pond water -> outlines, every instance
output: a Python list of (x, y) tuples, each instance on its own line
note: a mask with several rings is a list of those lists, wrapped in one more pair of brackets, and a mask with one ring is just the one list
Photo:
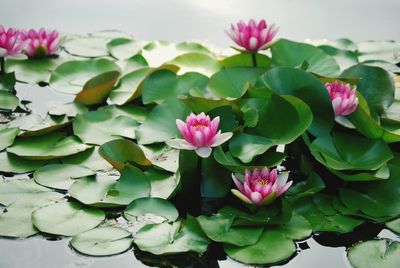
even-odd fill
[[(377, 1), (334, 1), (323, 3), (317, 0), (297, 1), (265, 1), (259, 0), (249, 3), (245, 1), (212, 1), (206, 0), (176, 1), (81, 1), (75, 0), (62, 2), (47, 0), (34, 1), (14, 0), (1, 0), (0, 16), (4, 25), (23, 28), (44, 26), (70, 33), (85, 33), (114, 28), (132, 33), (140, 39), (164, 39), (172, 41), (193, 40), (205, 40), (219, 47), (226, 47), (229, 43), (228, 38), (223, 34), (223, 30), (230, 22), (251, 17), (266, 18), (277, 23), (281, 29), (280, 36), (300, 40), (307, 38), (317, 39), (322, 38), (332, 39), (346, 37), (356, 40), (375, 40), (400, 39), (400, 29), (394, 26), (400, 22), (398, 14), (400, 2), (396, 0)], [(24, 240), (0, 238), (0, 268), (68, 268), (145, 267), (152, 266), (147, 255), (137, 253), (137, 257), (132, 250), (116, 256), (95, 258), (76, 253), (68, 244), (69, 238), (45, 239), (39, 235)], [(279, 267), (295, 268), (322, 267), (326, 268), (351, 267), (346, 257), (346, 247), (362, 239), (370, 239), (375, 237), (388, 238), (399, 241), (399, 237), (379, 226), (361, 227), (358, 233), (347, 236), (324, 235), (311, 238), (298, 244), (298, 255)], [(61, 94), (47, 88), (17, 83), (16, 88), (18, 98), (29, 102), (25, 105), (29, 110), (42, 116), (46, 115), (49, 109), (63, 103), (72, 101), (74, 96)], [(243, 265), (228, 259), (220, 260), (216, 257), (224, 257), (217, 253), (216, 256), (208, 256), (209, 266), (228, 268), (243, 267)], [(197, 262), (191, 267), (208, 267)], [(357, 11), (362, 7), (362, 13)]]

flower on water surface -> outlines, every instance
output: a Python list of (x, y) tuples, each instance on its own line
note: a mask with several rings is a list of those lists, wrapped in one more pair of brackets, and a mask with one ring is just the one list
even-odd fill
[(350, 114), (356, 110), (358, 103), (358, 99), (356, 96), (356, 88), (351, 88), (349, 84), (340, 82), (341, 81), (336, 81), (331, 83), (326, 83), (325, 86), (328, 91), (331, 98), (335, 116), (345, 116)]
[(21, 40), (27, 43), (27, 45), (24, 50), (26, 54), (30, 57), (42, 57), (47, 56), (54, 55), (60, 46), (60, 41), (59, 34), (56, 30), (51, 31), (47, 31), (43, 27), (38, 31), (31, 29), (28, 31), (21, 31)]
[(217, 116), (211, 121), (209, 116), (202, 113), (196, 115), (192, 113), (186, 118), (186, 123), (179, 119), (176, 120), (177, 127), (184, 139), (175, 139), (167, 141), (166, 143), (173, 148), (189, 150), (195, 150), (198, 155), (203, 158), (206, 158), (210, 156), (212, 150), (211, 147), (215, 147), (221, 145), (232, 137), (233, 133), (229, 132), (223, 133), (218, 129), (220, 118)]
[(269, 170), (266, 166), (260, 170), (255, 168), (252, 173), (250, 170), (245, 169), (244, 181), (242, 182), (232, 173), (232, 178), (234, 182), (238, 189), (232, 189), (231, 192), (238, 197), (243, 201), (249, 204), (262, 205), (267, 205), (271, 203), (278, 197), (284, 193), (291, 185), (293, 181), (287, 182), (288, 176), (288, 172), (282, 172), (278, 174), (277, 169)]
[(268, 25), (264, 19), (259, 21), (258, 23), (252, 18), (247, 24), (242, 21), (238, 22), (236, 26), (231, 23), (231, 30), (227, 32), (228, 36), (238, 45), (244, 48), (250, 52), (254, 52), (264, 48), (269, 44), (278, 32), (278, 28), (274, 24)]
[(21, 52), (24, 47), (25, 43), (21, 41), (20, 35), (20, 31), (12, 28), (5, 29), (1, 24), (0, 26), (0, 58), (3, 58), (11, 56), (15, 56), (15, 57), (19, 56)]

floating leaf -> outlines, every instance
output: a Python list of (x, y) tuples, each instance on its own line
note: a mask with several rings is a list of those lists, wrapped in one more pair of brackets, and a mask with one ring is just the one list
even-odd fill
[(61, 58), (44, 58), (40, 59), (30, 58), (25, 60), (12, 60), (10, 59), (6, 61), (6, 72), (15, 72), (16, 79), (21, 82), (32, 84), (37, 84), (41, 82), (48, 83), (52, 72), (61, 64), (65, 61)]
[(351, 264), (355, 267), (397, 267), (400, 262), (400, 243), (396, 241), (392, 241), (388, 239), (383, 239), (379, 240), (371, 240), (358, 244), (353, 247), (349, 249), (347, 255)]
[(32, 225), (31, 214), (35, 208), (27, 207), (20, 207), (11, 205), (7, 207), (7, 211), (0, 214), (0, 236), (25, 238), (34, 235), (39, 231)]
[(12, 146), (7, 148), (7, 152), (11, 153), (26, 159), (35, 160), (46, 160), (53, 159), (75, 154), (86, 150), (92, 147), (91, 146), (81, 143), (76, 136), (70, 136), (66, 137), (65, 134), (58, 132), (54, 132), (47, 135), (45, 139), (41, 136), (37, 136), (24, 139), (20, 139), (16, 140)]
[(78, 165), (64, 164), (49, 164), (38, 169), (34, 172), (33, 177), (36, 183), (48, 187), (56, 189), (64, 190), (68, 190), (70, 186), (74, 183), (75, 179), (96, 174), (95, 172), (83, 166)]
[(81, 115), (77, 115), (73, 121), (73, 126), (74, 134), (78, 136), (84, 143), (100, 145), (109, 141), (123, 137), (135, 139), (135, 131), (138, 126), (138, 122), (131, 118), (123, 115), (115, 116), (108, 110), (103, 110), (93, 111)]
[(0, 91), (0, 111), (1, 109), (6, 110), (13, 110), (18, 106), (19, 102), (19, 100), (13, 93), (5, 91)]
[(112, 255), (116, 254), (121, 253), (127, 250), (132, 246), (132, 242), (131, 233), (121, 228), (113, 227), (101, 227), (80, 234), (73, 237), (70, 243), (73, 248), (78, 251), (85, 254), (95, 256), (101, 256)]
[(180, 75), (184, 74), (188, 72), (197, 72), (209, 77), (215, 73), (220, 70), (220, 66), (216, 58), (209, 54), (195, 52), (191, 52), (178, 56), (169, 62), (169, 64), (173, 64), (180, 67), (178, 74)]
[(1, 152), (3, 153), (0, 153), (0, 171), (4, 172), (13, 173), (24, 173), (32, 171), (44, 165), (48, 161), (39, 160), (35, 160), (35, 161), (22, 158), (10, 153), (5, 152)]
[(97, 207), (111, 207), (126, 206), (134, 200), (143, 197), (148, 197), (150, 193), (151, 188), (149, 180), (146, 177), (140, 170), (132, 166), (128, 165), (124, 169), (121, 174), (121, 176), (117, 181), (115, 178), (106, 176), (88, 177), (75, 181), (69, 189), (69, 194), (74, 198), (85, 204)]
[(209, 241), (194, 218), (189, 215), (185, 221), (181, 222), (154, 224), (148, 224), (139, 230), (134, 237), (134, 242), (140, 249), (157, 255), (179, 253), (191, 251), (202, 253), (206, 251), (209, 243)]
[[(220, 61), (220, 66), (221, 65), (226, 68), (239, 67), (253, 67), (253, 64), (252, 53), (244, 52), (225, 58), (224, 59)], [(256, 56), (257, 67), (269, 67), (271, 64), (271, 59), (267, 56), (263, 54), (257, 53)]]
[(124, 217), (132, 221), (136, 220), (138, 216), (143, 216), (147, 214), (151, 214), (163, 217), (169, 221), (175, 221), (179, 215), (177, 209), (168, 201), (164, 199), (160, 198), (140, 198), (135, 200), (125, 209), (124, 213)]
[(105, 218), (105, 214), (102, 210), (93, 208), (86, 207), (78, 202), (62, 202), (42, 207), (32, 213), (32, 221), (36, 228), (42, 232), (59, 235), (72, 236), (94, 228), (100, 224)]
[(106, 38), (96, 37), (79, 37), (75, 36), (64, 42), (63, 43), (63, 47), (69, 54), (77, 56), (88, 57), (99, 57), (108, 55), (108, 51), (106, 45), (108, 41)]
[(273, 44), (271, 48), (272, 58), (272, 66), (291, 67), (300, 67), (304, 62), (308, 63), (307, 71), (315, 73), (324, 76), (334, 76), (338, 74), (340, 69), (333, 57), (327, 54), (322, 50), (318, 48), (308, 44), (300, 43), (292, 41), (285, 39), (281, 39), (274, 44)]
[(18, 134), (21, 131), (17, 128), (6, 128), (4, 129), (0, 129), (0, 151), (4, 149), (13, 144), (15, 138)]
[(62, 158), (61, 160), (63, 163), (70, 164), (74, 164), (84, 166), (94, 171), (107, 171), (111, 169), (112, 169), (112, 167), (105, 159), (101, 157), (98, 151), (99, 147), (95, 146), (97, 147), (92, 148), (80, 153)]
[(61, 199), (65, 195), (55, 192), (48, 188), (41, 186), (37, 184), (31, 178), (26, 180), (16, 180), (9, 182), (0, 182), (0, 203), (7, 206), (12, 204), (15, 202), (39, 202), (44, 203), (55, 200)]
[(54, 115), (58, 116), (65, 115), (68, 117), (74, 117), (79, 114), (83, 114), (87, 112), (88, 110), (88, 108), (84, 105), (79, 103), (73, 102), (69, 103), (67, 103), (53, 107), (49, 112), (50, 115)]
[(132, 40), (133, 39), (125, 38), (116, 38), (107, 43), (107, 47), (111, 55), (116, 58), (120, 60), (122, 60), (127, 59), (137, 54), (145, 44), (145, 43)]
[[(50, 81), (50, 87), (60, 92), (65, 93), (72, 94), (76, 94), (82, 91), (86, 83), (90, 81), (89, 85), (91, 89), (92, 84), (97, 84), (98, 80), (104, 78), (98, 75), (110, 72), (106, 76), (113, 76), (115, 73), (120, 71), (118, 66), (113, 62), (109, 60), (105, 59), (99, 59), (97, 60), (90, 60), (70, 61), (62, 64), (55, 69), (51, 76)], [(90, 80), (96, 77), (96, 79)]]
[(174, 194), (177, 189), (180, 182), (180, 176), (178, 173), (174, 174), (167, 172), (159, 170), (153, 169), (148, 169), (145, 173), (151, 185), (151, 192), (150, 197), (157, 197), (165, 199), (169, 198)]
[(143, 151), (147, 159), (149, 159), (152, 165), (167, 171), (174, 172), (178, 171), (179, 157), (179, 151), (163, 144), (155, 144), (153, 145), (145, 145), (147, 146), (141, 145), (140, 147)]
[(120, 171), (122, 171), (125, 165), (129, 163), (136, 164), (143, 166), (148, 166), (152, 164), (146, 157), (143, 151), (138, 145), (131, 141), (124, 139), (117, 139), (108, 142), (102, 145), (99, 150), (99, 154), (106, 160), (115, 168)]

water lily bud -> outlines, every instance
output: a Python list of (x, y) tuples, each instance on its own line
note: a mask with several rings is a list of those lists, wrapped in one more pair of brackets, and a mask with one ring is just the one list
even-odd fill
[(326, 83), (325, 86), (328, 91), (331, 98), (335, 116), (345, 116), (350, 114), (355, 111), (358, 105), (358, 99), (356, 96), (356, 88), (351, 88), (349, 84), (340, 82), (341, 81), (336, 81), (332, 83)]
[(38, 31), (32, 29), (28, 30), (30, 31), (25, 31), (21, 32), (21, 39), (28, 44), (24, 50), (26, 54), (30, 57), (42, 57), (54, 55), (60, 47), (60, 42), (59, 33), (56, 31), (46, 31), (43, 27)]

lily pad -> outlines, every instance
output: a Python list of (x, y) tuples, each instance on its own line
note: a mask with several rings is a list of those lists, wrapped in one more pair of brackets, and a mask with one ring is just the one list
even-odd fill
[(181, 75), (188, 72), (197, 72), (209, 77), (221, 69), (219, 63), (215, 57), (209, 54), (195, 52), (183, 54), (178, 56), (168, 63), (176, 65), (180, 67), (178, 74)]
[(94, 171), (107, 171), (111, 169), (112, 169), (112, 165), (108, 163), (105, 159), (101, 157), (98, 151), (99, 151), (99, 147), (95, 146), (94, 148), (86, 150), (86, 151), (76, 154), (65, 157), (61, 159), (62, 162), (66, 164), (74, 164), (83, 166), (88, 168)]
[(78, 165), (64, 164), (49, 164), (38, 169), (34, 172), (33, 177), (36, 183), (48, 187), (61, 190), (68, 190), (71, 185), (75, 182), (75, 179), (96, 174), (95, 172), (83, 166)]
[(24, 173), (32, 171), (46, 164), (47, 162), (48, 161), (40, 160), (29, 160), (22, 158), (10, 153), (5, 152), (1, 152), (3, 153), (0, 153), (0, 171), (4, 172), (13, 173)]
[(133, 40), (128, 38), (116, 38), (107, 43), (107, 47), (111, 55), (119, 60), (122, 60), (127, 59), (139, 53), (141, 49), (145, 44), (145, 43)]
[(77, 202), (62, 202), (42, 207), (32, 213), (32, 221), (36, 228), (42, 232), (59, 235), (72, 236), (94, 228), (100, 224), (105, 218), (105, 214), (101, 209), (89, 208)]
[(88, 112), (88, 108), (84, 105), (80, 103), (73, 102), (71, 103), (67, 103), (60, 105), (54, 107), (50, 109), (49, 114), (58, 116), (65, 115), (68, 117), (74, 117), (79, 114), (83, 114), (87, 112)]
[(3, 129), (0, 129), (0, 151), (3, 150), (9, 146), (13, 144), (15, 137), (17, 136), (20, 131), (18, 128), (7, 128)]
[(73, 248), (78, 251), (85, 254), (95, 256), (104, 256), (118, 254), (128, 250), (132, 246), (132, 242), (131, 233), (121, 228), (113, 227), (100, 227), (80, 234), (73, 237), (70, 243)]
[(146, 158), (145, 154), (139, 146), (133, 142), (125, 139), (117, 139), (108, 142), (102, 145), (99, 150), (99, 154), (106, 160), (115, 168), (120, 171), (122, 171), (126, 165), (126, 164), (130, 163), (134, 164), (138, 164), (142, 166), (147, 166), (151, 165), (150, 160)]
[(81, 143), (76, 136), (70, 136), (66, 137), (65, 134), (58, 132), (54, 132), (47, 135), (45, 139), (41, 136), (37, 136), (24, 139), (20, 139), (16, 140), (12, 146), (7, 148), (7, 152), (11, 153), (26, 159), (33, 160), (46, 160), (53, 159), (75, 154), (87, 150), (92, 146)]
[(162, 144), (155, 144), (153, 145), (145, 145), (147, 146), (141, 145), (140, 147), (143, 151), (147, 159), (149, 159), (153, 166), (160, 168), (167, 171), (175, 173), (178, 169), (179, 159), (179, 150), (174, 149)]
[(227, 255), (231, 258), (238, 261), (249, 264), (271, 264), (280, 262), (285, 260), (291, 257), (296, 251), (296, 247), (294, 243), (291, 239), (287, 237), (281, 232), (274, 230), (270, 230), (266, 229), (255, 244), (248, 246), (239, 247), (228, 244), (224, 244), (224, 249)]
[(132, 221), (136, 221), (137, 217), (142, 216), (147, 214), (151, 214), (159, 216), (164, 218), (168, 221), (175, 221), (179, 215), (177, 209), (168, 201), (164, 199), (160, 198), (139, 198), (130, 203), (128, 207), (124, 211), (124, 217)]
[(134, 242), (141, 250), (149, 252), (156, 255), (180, 253), (192, 251), (202, 253), (206, 251), (209, 243), (208, 239), (204, 234), (196, 220), (189, 215), (183, 223), (179, 221), (172, 223), (150, 224), (145, 226), (138, 231), (134, 237)]
[(392, 241), (388, 239), (382, 239), (380, 240), (372, 240), (360, 243), (361, 244), (356, 245), (349, 250), (347, 254), (350, 262), (354, 267), (359, 268), (390, 267), (397, 267), (400, 262), (400, 243), (396, 241)]
[(69, 194), (74, 198), (85, 204), (97, 207), (114, 207), (125, 206), (129, 204), (134, 200), (143, 197), (148, 197), (150, 194), (151, 186), (149, 181), (143, 173), (138, 169), (129, 165), (124, 168), (121, 174), (121, 176), (118, 180), (114, 177), (107, 176), (87, 177), (75, 181), (69, 189)]
[(13, 93), (5, 91), (0, 91), (0, 111), (1, 109), (6, 110), (13, 110), (18, 106), (19, 102), (19, 100)]
[(109, 60), (105, 59), (99, 59), (97, 60), (90, 60), (70, 61), (62, 64), (55, 69), (51, 76), (50, 81), (50, 87), (60, 92), (70, 94), (76, 94), (82, 91), (86, 83), (90, 81), (89, 87), (93, 84), (98, 84), (96, 83), (104, 77), (98, 75), (106, 73), (111, 73), (107, 75), (110, 75), (120, 71), (118, 66), (113, 62)]
[(106, 38), (98, 37), (83, 37), (73, 36), (68, 40), (63, 43), (63, 47), (69, 54), (77, 56), (88, 57), (99, 57), (108, 55), (108, 51), (106, 45), (108, 41)]
[(27, 207), (21, 207), (12, 205), (7, 207), (7, 211), (0, 214), (0, 236), (11, 237), (25, 238), (33, 235), (37, 233), (38, 231), (32, 223), (31, 216), (32, 213), (35, 208)]
[(172, 174), (168, 172), (163, 171), (150, 168), (145, 173), (151, 185), (151, 192), (150, 197), (157, 197), (165, 199), (169, 198), (175, 193), (178, 188), (180, 181), (180, 177), (179, 173)]
[(15, 72), (16, 79), (21, 82), (32, 84), (37, 84), (41, 82), (48, 83), (52, 72), (61, 64), (65, 61), (61, 58), (46, 58), (38, 59), (31, 58), (24, 60), (6, 60), (6, 72)]
[(43, 203), (55, 200), (61, 199), (64, 195), (63, 195), (48, 188), (41, 186), (37, 184), (31, 179), (24, 180), (16, 180), (9, 182), (0, 182), (0, 203), (7, 206), (12, 204), (18, 201), (34, 202), (39, 202), (39, 201)]
[(98, 110), (79, 115), (76, 116), (73, 121), (73, 126), (74, 134), (78, 136), (84, 143), (91, 144), (101, 145), (109, 141), (120, 138), (125, 137), (133, 139), (135, 138), (135, 131), (138, 126), (138, 122), (131, 118), (123, 115), (115, 116), (108, 110)]

